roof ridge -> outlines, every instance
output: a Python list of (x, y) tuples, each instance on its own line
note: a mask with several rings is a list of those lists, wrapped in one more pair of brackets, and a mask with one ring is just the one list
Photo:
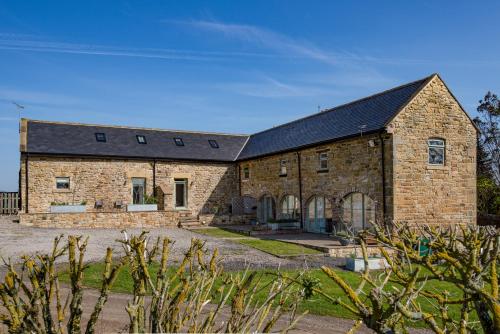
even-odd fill
[(315, 113), (293, 120), (279, 125), (274, 127), (270, 128), (251, 134), (250, 136), (252, 136), (270, 131), (279, 128), (310, 118), (326, 113), (335, 111), (335, 110), (340, 108), (358, 103), (368, 99), (373, 98), (380, 95), (386, 94), (393, 91), (398, 90), (417, 83), (420, 82), (424, 83), (431, 78), (438, 74), (434, 73), (421, 79), (420, 79), (391, 88), (377, 93), (345, 103), (339, 105), (331, 108), (325, 109)]
[(155, 131), (170, 132), (182, 133), (197, 134), (218, 135), (227, 136), (232, 136), (249, 137), (249, 134), (236, 134), (217, 132), (200, 131), (182, 130), (165, 129), (157, 128), (138, 127), (130, 126), (111, 125), (95, 124), (73, 122), (51, 121), (22, 118), (27, 120), (28, 122), (32, 122), (48, 124), (68, 125), (75, 126), (88, 126), (108, 128), (130, 129), (141, 130)]

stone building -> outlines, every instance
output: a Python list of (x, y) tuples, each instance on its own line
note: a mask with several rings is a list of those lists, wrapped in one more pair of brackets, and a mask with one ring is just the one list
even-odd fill
[(401, 86), (251, 135), (235, 135), (48, 122), (22, 119), (21, 128), (21, 151), (20, 190), (22, 202), (20, 223), (41, 226), (140, 226), (176, 224), (183, 219), (208, 223), (245, 223), (253, 217), (260, 222), (284, 219), (298, 221), (306, 232), (328, 233), (343, 226), (361, 229), (369, 225), (369, 221), (400, 221), (419, 224), (476, 223), (476, 150), (477, 128), (438, 75), (434, 74), (426, 78)]

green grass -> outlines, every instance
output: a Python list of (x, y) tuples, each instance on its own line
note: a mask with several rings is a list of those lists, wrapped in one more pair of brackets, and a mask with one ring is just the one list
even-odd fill
[(291, 256), (306, 255), (323, 254), (320, 251), (302, 246), (285, 242), (274, 240), (257, 238), (229, 231), (219, 228), (208, 228), (204, 229), (197, 229), (192, 231), (194, 232), (209, 236), (223, 238), (229, 238), (233, 242), (239, 243), (277, 256)]
[[(355, 318), (352, 314), (340, 306), (332, 304), (329, 300), (322, 296), (317, 295), (303, 302), (300, 307), (302, 311), (307, 310), (312, 314), (338, 317), (345, 318)], [(319, 280), (322, 291), (327, 294), (334, 297), (338, 297), (345, 302), (349, 303), (347, 298), (337, 284), (335, 284), (321, 269), (314, 269), (307, 272), (308, 275)], [(102, 273), (104, 266), (102, 263), (92, 263), (85, 271), (83, 281), (84, 286), (100, 289)], [(427, 282), (426, 287), (428, 290), (435, 291), (442, 293), (445, 291), (449, 292), (450, 298), (454, 299), (462, 296), (462, 291), (450, 283), (432, 280)], [(112, 289), (113, 292), (126, 293), (131, 293), (133, 288), (129, 272), (126, 266), (119, 273)], [(359, 274), (338, 269), (334, 269), (350, 286), (356, 288), (361, 279)], [(258, 270), (263, 274), (262, 285), (268, 284), (276, 279), (276, 271), (272, 270)], [(426, 298), (419, 298), (417, 301), (425, 312), (436, 313), (436, 311)], [(460, 305), (450, 305), (450, 315), (456, 319), (460, 319)], [(255, 297), (256, 302), (263, 302), (267, 295), (267, 291), (263, 288)], [(155, 279), (158, 268), (158, 264), (153, 264), (150, 267), (151, 276)], [(61, 282), (69, 283), (69, 278), (67, 274), (63, 274), (60, 278)], [(298, 269), (282, 271), (291, 275), (299, 273)], [(169, 275), (173, 275), (177, 268), (169, 267)], [(418, 323), (413, 323), (412, 327), (420, 327), (424, 324)], [(474, 321), (478, 318), (473, 314), (469, 320)], [(215, 289), (219, 285), (223, 278), (222, 276), (217, 283)], [(391, 289), (394, 287), (389, 284), (386, 289)], [(228, 272), (224, 274), (233, 274), (236, 272)]]

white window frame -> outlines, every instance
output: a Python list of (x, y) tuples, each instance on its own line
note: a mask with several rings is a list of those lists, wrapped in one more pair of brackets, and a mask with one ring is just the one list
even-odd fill
[[(326, 151), (322, 151), (324, 152), (318, 152), (318, 170), (322, 171), (327, 170), (328, 170), (328, 152)], [(323, 167), (323, 163), (325, 164)]]
[[(427, 142), (428, 146), (428, 163), (429, 165), (438, 166), (443, 166), (445, 165), (446, 157), (446, 142), (444, 139), (440, 138), (429, 138)], [(435, 150), (441, 150), (442, 152), (442, 161), (441, 163), (437, 163), (431, 162), (431, 148)]]
[(280, 160), (280, 172), (279, 174), (280, 176), (287, 175), (287, 161), (285, 160)]
[[(70, 177), (56, 177), (56, 189), (61, 190), (69, 190), (71, 186), (70, 179)], [(59, 183), (62, 183), (67, 184), (67, 187), (58, 187)]]

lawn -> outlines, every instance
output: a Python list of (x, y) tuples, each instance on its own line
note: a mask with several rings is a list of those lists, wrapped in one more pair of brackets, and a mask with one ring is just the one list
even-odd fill
[[(323, 296), (317, 295), (303, 302), (300, 307), (302, 311), (307, 310), (312, 314), (338, 317), (345, 318), (353, 318), (353, 315), (338, 305), (334, 305)], [(314, 269), (307, 272), (308, 275), (319, 280), (322, 291), (331, 296), (337, 296), (342, 300), (348, 302), (341, 289), (327, 276), (319, 269)], [(98, 289), (100, 288), (102, 273), (104, 265), (101, 263), (95, 263), (90, 265), (85, 271), (83, 282), (85, 286)], [(113, 292), (128, 293), (132, 293), (132, 284), (129, 271), (125, 266), (120, 272), (112, 289)], [(452, 299), (462, 296), (462, 292), (452, 284), (435, 280), (427, 281), (426, 289), (442, 292), (447, 291)], [(359, 274), (338, 269), (334, 269), (350, 286), (355, 287), (359, 284), (360, 278)], [(265, 285), (276, 279), (276, 270), (258, 270), (264, 276), (260, 284)], [(417, 299), (423, 310), (434, 314), (436, 310), (432, 306), (429, 301), (423, 298)], [(460, 305), (450, 305), (450, 315), (457, 320), (460, 316)], [(262, 301), (266, 298), (267, 292), (263, 289), (254, 297), (257, 302)], [(157, 263), (150, 266), (151, 275), (155, 278), (158, 267)], [(63, 274), (60, 278), (62, 282), (68, 283), (69, 279), (67, 274)], [(296, 270), (285, 270), (281, 272), (284, 272), (292, 275), (300, 273)], [(169, 274), (171, 275), (175, 272), (175, 268), (170, 267)], [(469, 320), (474, 322), (477, 318), (474, 314)], [(424, 324), (415, 323), (411, 326), (420, 327)], [(388, 285), (387, 289), (392, 289), (394, 286)], [(228, 272), (225, 274), (233, 274), (236, 272)], [(219, 281), (225, 278), (222, 275)]]
[(320, 251), (302, 246), (285, 242), (273, 240), (256, 238), (218, 228), (208, 228), (204, 229), (199, 229), (193, 230), (193, 232), (214, 237), (231, 239), (231, 241), (245, 245), (276, 256), (289, 256), (308, 255), (323, 254)]

